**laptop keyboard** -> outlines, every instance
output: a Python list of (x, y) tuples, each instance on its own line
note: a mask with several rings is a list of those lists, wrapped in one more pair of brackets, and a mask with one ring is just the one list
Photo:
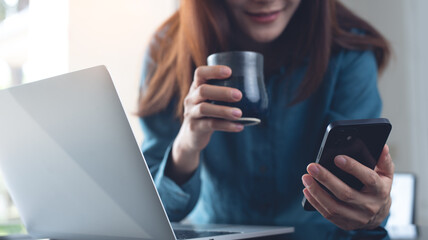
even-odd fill
[(235, 234), (240, 232), (221, 231), (208, 231), (184, 230), (174, 230), (177, 240), (183, 240), (195, 238), (209, 237), (214, 236), (224, 235), (231, 234)]

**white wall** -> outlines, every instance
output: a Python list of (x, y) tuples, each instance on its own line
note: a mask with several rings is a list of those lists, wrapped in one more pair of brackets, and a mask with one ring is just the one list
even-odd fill
[(137, 108), (138, 89), (139, 85), (143, 52), (146, 48), (149, 39), (155, 30), (177, 7), (177, 0), (95, 0), (69, 0), (69, 65), (70, 71), (98, 65), (106, 65), (114, 81), (138, 141), (141, 141), (142, 137), (137, 118), (134, 114)]
[(29, 10), (30, 16), (28, 38), (28, 58), (24, 65), (25, 77), (24, 81), (32, 81), (41, 79), (65, 73), (68, 71), (68, 34), (67, 30), (68, 22), (68, 0), (40, 0), (38, 1), (31, 1)]
[(391, 154), (396, 165), (396, 171), (411, 172), (417, 175), (417, 195), (416, 217), (417, 223), (426, 223), (428, 219), (428, 179), (426, 172), (428, 167), (426, 160), (428, 154), (428, 130), (426, 126), (428, 118), (426, 107), (424, 106), (428, 99), (425, 95), (427, 91), (426, 74), (428, 55), (428, 49), (426, 45), (428, 41), (428, 29), (425, 25), (428, 20), (424, 11), (428, 8), (428, 1), (422, 0), (405, 1), (401, 0), (360, 0), (356, 1), (348, 0), (341, 0), (349, 7), (372, 24), (385, 35), (390, 42), (394, 52), (389, 67), (380, 79), (380, 88), (384, 104), (383, 115), (391, 120), (393, 128), (389, 143), (391, 150)]

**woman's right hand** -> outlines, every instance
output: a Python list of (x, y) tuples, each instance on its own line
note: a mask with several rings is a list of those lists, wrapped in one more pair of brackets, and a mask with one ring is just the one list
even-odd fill
[(242, 111), (238, 108), (236, 108), (208, 103), (206, 100), (210, 100), (228, 102), (237, 102), (241, 100), (243, 94), (237, 89), (227, 87), (210, 85), (205, 82), (210, 79), (223, 79), (228, 78), (231, 74), (231, 69), (226, 66), (201, 66), (196, 69), (194, 75), (194, 80), (184, 101), (184, 117), (182, 125), (173, 145), (172, 154), (172, 160), (169, 166), (167, 167), (168, 175), (174, 179), (177, 183), (185, 182), (197, 167), (199, 163), (199, 154), (208, 144), (211, 136), (214, 131), (239, 132), (243, 130), (243, 125), (229, 121), (239, 119), (242, 115)]

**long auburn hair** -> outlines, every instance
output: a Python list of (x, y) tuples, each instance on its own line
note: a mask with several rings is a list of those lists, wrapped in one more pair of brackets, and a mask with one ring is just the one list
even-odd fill
[[(206, 65), (206, 59), (208, 55), (217, 52), (231, 50), (233, 24), (224, 1), (214, 0), (181, 0), (180, 8), (165, 22), (158, 29), (149, 48), (150, 56), (154, 64), (149, 65), (145, 83), (142, 88), (139, 101), (138, 115), (142, 117), (151, 115), (161, 111), (167, 107), (171, 101), (175, 101), (175, 117), (183, 119), (183, 103), (192, 82), (194, 70), (199, 66)], [(306, 74), (296, 93), (293, 104), (304, 100), (316, 91), (322, 80), (327, 68), (330, 57), (340, 49), (361, 50), (369, 50), (373, 51), (380, 73), (385, 67), (390, 55), (390, 50), (388, 42), (375, 28), (352, 12), (337, 0), (302, 0), (299, 6), (282, 35), (284, 40), (280, 51), (284, 52), (283, 56), (288, 56), (292, 70), (302, 64), (305, 59), (309, 60)], [(355, 28), (364, 34), (354, 33)]]

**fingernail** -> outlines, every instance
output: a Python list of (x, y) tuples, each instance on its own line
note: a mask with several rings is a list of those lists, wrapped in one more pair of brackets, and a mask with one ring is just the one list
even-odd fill
[(304, 196), (308, 199), (309, 198), (308, 193), (309, 189), (308, 191), (308, 188), (304, 188), (303, 191)]
[(302, 181), (305, 187), (309, 187), (312, 183), (312, 179), (311, 177), (306, 175), (307, 176), (303, 176), (302, 179)]
[(308, 166), (308, 171), (312, 176), (316, 177), (318, 175), (319, 171), (318, 165), (317, 167), (315, 164), (312, 164)]
[(232, 113), (233, 116), (238, 118), (241, 117), (242, 113), (240, 109), (234, 109), (233, 108)]
[(336, 165), (340, 167), (344, 167), (346, 165), (346, 161), (348, 161), (342, 156), (337, 156), (335, 159), (335, 161)]
[(243, 130), (244, 128), (245, 127), (241, 124), (235, 124), (235, 129), (239, 131)]
[(241, 99), (241, 95), (242, 95), (240, 91), (238, 90), (233, 90), (232, 93), (232, 98), (236, 100), (240, 100)]
[(220, 73), (224, 76), (227, 76), (231, 74), (231, 72), (230, 68), (224, 67), (222, 67), (220, 71), (222, 72)]

